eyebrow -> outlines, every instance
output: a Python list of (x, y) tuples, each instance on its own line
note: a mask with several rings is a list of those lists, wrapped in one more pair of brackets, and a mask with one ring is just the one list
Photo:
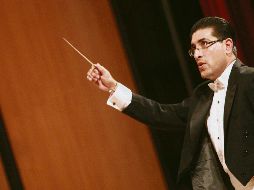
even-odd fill
[[(197, 43), (201, 42), (202, 41), (209, 40), (206, 38), (202, 38), (198, 40)], [(197, 44), (191, 43), (191, 45), (192, 47), (196, 45)]]

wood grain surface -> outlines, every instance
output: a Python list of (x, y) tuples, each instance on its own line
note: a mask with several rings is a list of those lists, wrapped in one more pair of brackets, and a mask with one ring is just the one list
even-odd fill
[[(73, 50), (63, 41), (62, 36), (67, 39), (94, 62), (98, 62), (108, 68), (117, 79), (135, 91), (135, 87), (128, 63), (109, 2), (105, 0), (46, 0), (42, 1), (32, 0), (2, 0), (0, 8), (0, 39), (1, 43), (0, 50), (0, 105), (8, 134), (25, 190), (84, 190), (162, 190), (166, 189), (162, 174), (148, 130), (145, 126), (131, 119), (106, 105), (108, 94), (100, 91), (86, 80), (86, 73), (90, 66)], [(4, 177), (4, 172), (0, 166), (0, 182)], [(7, 190), (7, 186), (0, 189)]]

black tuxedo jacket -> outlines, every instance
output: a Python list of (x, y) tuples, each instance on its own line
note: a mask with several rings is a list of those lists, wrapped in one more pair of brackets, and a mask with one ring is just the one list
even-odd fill
[[(233, 67), (229, 78), (224, 110), (225, 159), (228, 167), (238, 180), (244, 185), (254, 176), (254, 69), (244, 65), (237, 59)], [(190, 97), (177, 104), (160, 104), (152, 100), (147, 99), (139, 95), (133, 94), (132, 101), (128, 107), (123, 112), (136, 119), (151, 126), (168, 130), (176, 129), (180, 127), (185, 127), (185, 134), (178, 175), (179, 179), (189, 172), (190, 172), (195, 162), (195, 159), (200, 150), (200, 144), (202, 133), (205, 127), (210, 108), (212, 102), (213, 92), (207, 85), (210, 81), (206, 81), (198, 86), (194, 91), (193, 95)]]

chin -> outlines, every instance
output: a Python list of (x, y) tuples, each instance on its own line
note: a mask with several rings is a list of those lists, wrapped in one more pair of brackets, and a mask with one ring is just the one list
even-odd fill
[(208, 80), (214, 80), (217, 78), (213, 78), (215, 77), (210, 73), (210, 74), (204, 71), (200, 73), (201, 77), (202, 78)]
[(201, 73), (201, 78), (204, 79), (209, 80), (213, 80), (213, 78), (209, 76), (205, 75), (202, 75)]
[(207, 74), (201, 72), (200, 74), (202, 79), (209, 79), (207, 75)]

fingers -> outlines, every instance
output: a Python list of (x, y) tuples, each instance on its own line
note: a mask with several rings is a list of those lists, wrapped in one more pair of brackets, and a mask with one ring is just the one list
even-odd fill
[(115, 81), (108, 70), (99, 64), (97, 63), (91, 67), (87, 73), (87, 79), (92, 82), (99, 87), (99, 89), (103, 90), (104, 91), (109, 91), (110, 89), (114, 89), (116, 87), (117, 81)]
[(97, 68), (98, 67), (92, 66), (87, 73), (87, 79), (90, 81), (96, 82), (100, 79), (101, 75), (101, 74)]
[(90, 69), (87, 74), (87, 79), (91, 81), (98, 81), (101, 77), (102, 76), (110, 76), (109, 71), (102, 66), (98, 63), (94, 65), (90, 68)]

